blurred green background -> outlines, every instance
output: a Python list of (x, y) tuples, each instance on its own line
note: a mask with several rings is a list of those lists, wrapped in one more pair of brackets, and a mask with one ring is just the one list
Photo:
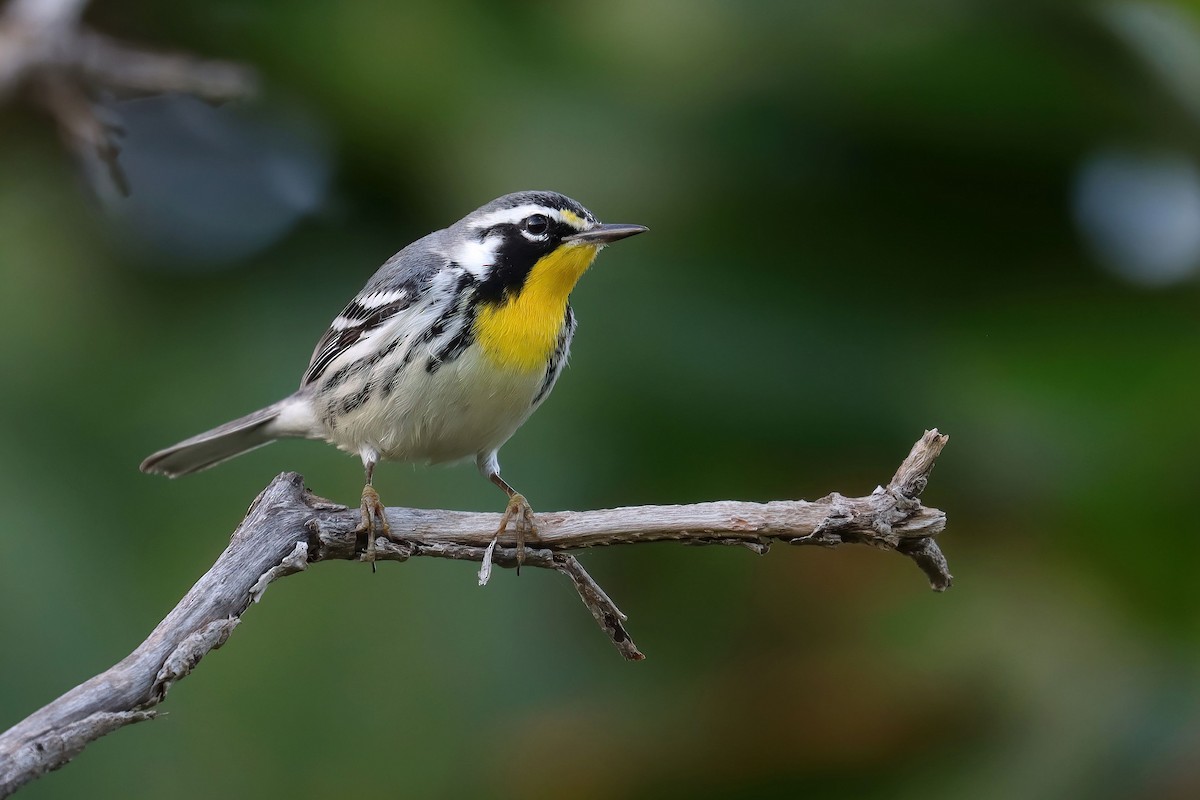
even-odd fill
[[(362, 476), (356, 461), (314, 442), (284, 442), (178, 483), (138, 473), (145, 454), (290, 393), (326, 324), (382, 261), (407, 242), (510, 190), (551, 187), (576, 197), (606, 221), (646, 223), (653, 232), (605, 253), (573, 296), (581, 323), (570, 366), (550, 400), (502, 451), (505, 474), (540, 510), (866, 493), (889, 476), (922, 430), (935, 425), (952, 436), (923, 499), (950, 514), (941, 542), (958, 582), (937, 596), (909, 561), (870, 549), (745, 551), (656, 545), (583, 553), (583, 561), (624, 610), (647, 662), (623, 663), (559, 575), (501, 571), (481, 590), (468, 563), (326, 564), (275, 585), (226, 645), (170, 694), (161, 719), (108, 736), (20, 797), (558, 797), (1179, 798), (1200, 796), (1200, 538), (1195, 515), (1200, 469), (1200, 4), (851, 0), (816, 2), (498, 3), (285, 2), (96, 0), (87, 18), (113, 36), (256, 65), (266, 88), (256, 105), (185, 109), (184, 122), (131, 124), (126, 152), (134, 196), (122, 201), (63, 150), (50, 120), (28, 104), (0, 108), (0, 707), (4, 727), (128, 654), (215, 558), (256, 492), (281, 470), (299, 470), (318, 494), (356, 503)], [(385, 465), (376, 480), (388, 504), (500, 511), (502, 497), (471, 469)]]

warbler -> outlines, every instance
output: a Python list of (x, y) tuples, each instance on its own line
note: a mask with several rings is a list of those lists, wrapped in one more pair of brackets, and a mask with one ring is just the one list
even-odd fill
[(384, 507), (373, 485), (375, 466), (381, 461), (447, 463), (473, 458), (481, 474), (505, 492), (509, 499), (496, 536), (502, 535), (512, 521), (520, 562), (528, 536), (537, 536), (533, 511), (526, 499), (502, 478), (497, 452), (550, 394), (566, 362), (577, 323), (568, 296), (603, 246), (648, 230), (644, 225), (604, 224), (578, 202), (553, 191), (522, 191), (493, 200), (452, 225), (413, 242), (386, 261), (330, 325), (317, 344), (297, 391), (280, 401), (148, 456), (139, 468), (144, 472), (176, 477), (200, 471), (283, 437), (319, 438), (361, 459), (365, 474), (359, 531), (366, 533), (365, 559), (374, 562), (376, 535), (389, 533)]

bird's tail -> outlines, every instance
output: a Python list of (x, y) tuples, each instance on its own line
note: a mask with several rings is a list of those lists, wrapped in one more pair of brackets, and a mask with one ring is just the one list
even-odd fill
[(270, 443), (278, 438), (293, 436), (311, 436), (314, 427), (312, 415), (306, 398), (293, 395), (277, 403), (193, 437), (149, 456), (140, 465), (141, 471), (174, 478), (203, 470)]

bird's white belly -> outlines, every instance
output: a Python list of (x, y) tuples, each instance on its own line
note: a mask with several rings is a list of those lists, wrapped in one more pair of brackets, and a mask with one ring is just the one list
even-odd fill
[[(384, 385), (374, 384), (362, 405), (325, 426), (325, 438), (343, 450), (359, 455), (365, 447), (376, 450), (384, 460), (445, 463), (492, 452), (506, 442), (534, 410), (533, 402), (544, 380), (544, 371), (533, 373), (499, 369), (486, 359), (478, 346), (470, 346), (460, 356), (431, 373), (426, 370), (424, 359), (416, 359), (395, 377), (386, 393)], [(379, 373), (362, 376), (343, 392), (361, 391), (369, 380), (381, 381)]]

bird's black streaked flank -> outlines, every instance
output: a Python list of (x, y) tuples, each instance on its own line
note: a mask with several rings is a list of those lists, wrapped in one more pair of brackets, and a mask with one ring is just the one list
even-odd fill
[(602, 224), (581, 204), (556, 192), (526, 191), (500, 197), (447, 228), (418, 239), (387, 261), (331, 324), (314, 351), (298, 391), (279, 402), (151, 455), (140, 465), (143, 471), (175, 477), (200, 471), (282, 437), (322, 439), (360, 457), (367, 475), (360, 508), (367, 539), (366, 560), (374, 562), (376, 532), (389, 532), (383, 507), (372, 485), (375, 465), (381, 460), (440, 463), (473, 458), (481, 473), (510, 496), (498, 535), (513, 521), (520, 558), (527, 535), (537, 535), (527, 500), (500, 477), (498, 450), (550, 393), (566, 360), (576, 324), (568, 299), (572, 289), (603, 246), (648, 230), (640, 225)]

